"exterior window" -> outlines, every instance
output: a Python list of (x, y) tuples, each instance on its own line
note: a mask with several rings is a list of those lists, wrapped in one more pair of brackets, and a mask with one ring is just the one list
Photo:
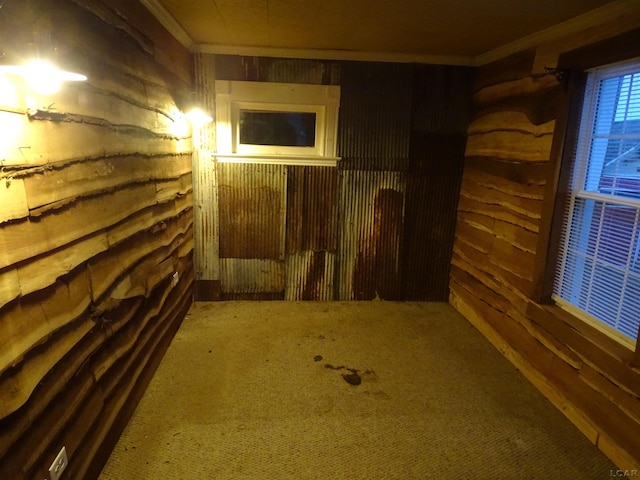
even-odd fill
[(624, 339), (637, 340), (640, 320), (640, 60), (632, 63), (599, 68), (588, 73), (579, 131), (568, 197), (565, 207), (562, 229), (560, 251), (561, 256), (557, 266), (554, 287), (554, 298), (560, 305), (577, 310), (592, 320)]

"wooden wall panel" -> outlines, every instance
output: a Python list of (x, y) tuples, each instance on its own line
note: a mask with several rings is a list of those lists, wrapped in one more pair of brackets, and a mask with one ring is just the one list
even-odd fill
[(29, 53), (24, 45), (42, 42), (42, 56), (52, 55), (61, 66), (88, 74), (88, 82), (68, 85), (51, 97), (34, 94), (16, 78), (2, 78), (11, 93), (0, 105), (0, 122), (5, 128), (0, 145), (3, 167), (0, 173), (0, 453), (0, 478), (42, 479), (61, 446), (68, 448), (69, 464), (65, 477), (95, 479), (189, 306), (193, 281), (193, 211), (191, 165), (191, 132), (178, 111), (191, 90), (191, 55), (168, 34), (138, 2), (105, 3), (95, 0), (10, 0), (3, 2), (0, 17), (0, 43), (11, 61)]
[(579, 326), (558, 308), (550, 309), (532, 301), (538, 286), (536, 272), (540, 256), (546, 257), (546, 252), (538, 252), (546, 212), (544, 205), (554, 199), (548, 199), (547, 181), (553, 177), (552, 154), (557, 111), (567, 94), (554, 77), (541, 69), (539, 55), (551, 58), (549, 46), (541, 46), (479, 68), (476, 73), (471, 121), (469, 125), (463, 177), (458, 207), (457, 224), (450, 276), (450, 303), (468, 319), (572, 421), (622, 469), (640, 468), (640, 437), (635, 432), (640, 431), (640, 373), (631, 366), (633, 354), (615, 342), (603, 342), (601, 335), (583, 335), (586, 325), (581, 321)]

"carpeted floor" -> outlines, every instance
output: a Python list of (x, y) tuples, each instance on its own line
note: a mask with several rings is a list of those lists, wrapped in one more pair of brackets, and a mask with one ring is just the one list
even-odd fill
[(372, 302), (228, 302), (195, 304), (178, 332), (140, 404), (103, 471), (100, 480), (157, 479), (203, 480), (252, 479), (262, 480), (415, 479), (608, 479), (614, 466), (462, 317), (444, 303), (399, 303), (376, 301)]

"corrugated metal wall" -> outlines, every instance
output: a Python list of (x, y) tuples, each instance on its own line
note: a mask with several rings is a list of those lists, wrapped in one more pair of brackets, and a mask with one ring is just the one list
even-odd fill
[[(220, 296), (220, 272), (218, 204), (218, 196), (216, 163), (212, 157), (216, 137), (215, 124), (206, 124), (199, 127), (194, 128), (193, 136), (194, 140), (193, 144), (194, 150), (192, 167), (194, 179), (194, 235), (196, 239), (194, 251), (195, 275), (195, 297), (202, 300), (218, 300)], [(215, 57), (210, 55), (194, 54), (196, 96), (198, 101), (207, 112), (215, 112)]]
[(281, 165), (263, 165), (220, 163), (218, 167), (218, 193), (220, 253), (221, 265), (221, 285), (223, 298), (260, 298), (260, 294), (267, 294), (271, 298), (284, 298), (284, 273), (286, 206), (286, 167)]
[(369, 300), (377, 297), (387, 300), (401, 300), (400, 246), (403, 230), (404, 202), (406, 185), (405, 174), (398, 172), (342, 171), (340, 177), (339, 247), (338, 252), (339, 265), (338, 270), (338, 298), (348, 300)]
[(342, 85), (338, 138), (339, 168), (218, 164), (216, 175), (218, 206), (219, 258), (222, 298), (284, 298), (288, 300), (363, 300), (377, 298), (388, 300), (447, 300), (448, 290), (448, 269), (454, 235), (456, 207), (462, 169), (470, 93), (470, 70), (465, 68), (400, 64), (298, 60), (216, 55), (214, 69), (218, 79)]
[(219, 55), (215, 56), (217, 79), (224, 80), (247, 81), (257, 81), (306, 84), (340, 85), (341, 62), (321, 61), (295, 59), (283, 59), (273, 58)]
[(337, 250), (337, 170), (331, 167), (303, 167), (289, 166), (288, 171), (288, 188), (286, 242), (286, 265), (287, 279), (286, 300), (334, 300), (336, 254)]
[(410, 161), (407, 185), (402, 267), (403, 271), (402, 291), (404, 300), (421, 300), (444, 301), (448, 300), (448, 282), (456, 222), (456, 213), (464, 162), (467, 126), (470, 118), (471, 90), (473, 75), (472, 69), (447, 66), (429, 66), (421, 65), (414, 68)]
[(404, 171), (408, 170), (411, 127), (412, 81), (413, 65), (403, 64), (344, 62), (342, 66), (341, 79), (341, 98), (338, 135), (338, 156), (342, 157), (340, 170), (389, 171)]

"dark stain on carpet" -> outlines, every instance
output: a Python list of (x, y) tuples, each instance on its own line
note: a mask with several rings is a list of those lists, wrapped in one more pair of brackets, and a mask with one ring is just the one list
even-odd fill
[(362, 380), (358, 373), (351, 373), (349, 374), (342, 374), (342, 378), (348, 383), (353, 386), (357, 386), (361, 384)]
[[(328, 369), (337, 370), (346, 370), (351, 373), (343, 373), (342, 378), (348, 383), (353, 386), (359, 386), (362, 382), (362, 378), (360, 374), (361, 370), (350, 368), (343, 365), (335, 366), (331, 364), (325, 364), (324, 367)], [(368, 375), (372, 375), (376, 373), (372, 370), (367, 370), (362, 373)]]

